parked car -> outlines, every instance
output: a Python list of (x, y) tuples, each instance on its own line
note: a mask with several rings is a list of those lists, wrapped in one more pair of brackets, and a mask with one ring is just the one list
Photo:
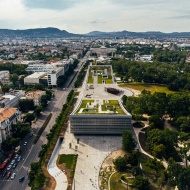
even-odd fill
[(11, 162), (11, 164), (12, 166), (15, 162), (14, 158)]
[(11, 172), (8, 172), (6, 176), (6, 179), (9, 179), (11, 175)]
[(16, 160), (19, 156), (19, 154), (16, 154), (14, 158)]
[(5, 177), (6, 173), (7, 175), (7, 170), (5, 169), (2, 174), (2, 178)]
[(12, 165), (8, 165), (7, 170), (8, 172), (12, 167)]
[(19, 182), (22, 182), (25, 178), (26, 177), (22, 176), (19, 178)]
[(21, 160), (21, 156), (19, 156), (17, 160), (19, 162)]
[(17, 165), (17, 163), (14, 163), (12, 167), (13, 168), (15, 169)]
[(14, 173), (11, 175), (11, 179), (14, 179), (16, 177), (16, 173)]
[(24, 142), (24, 146), (28, 145), (27, 144), (27, 142)]

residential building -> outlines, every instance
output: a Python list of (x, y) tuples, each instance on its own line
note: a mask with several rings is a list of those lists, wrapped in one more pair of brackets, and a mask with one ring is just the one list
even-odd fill
[(44, 91), (38, 90), (36, 91), (30, 91), (25, 94), (25, 97), (21, 98), (24, 99), (32, 99), (34, 101), (34, 105), (36, 106), (40, 106), (41, 104), (41, 97), (47, 93)]
[(0, 83), (3, 85), (9, 85), (10, 84), (9, 75), (9, 71), (7, 70), (3, 71), (0, 71)]
[(1, 108), (8, 107), (17, 107), (18, 105), (18, 103), (20, 99), (23, 95), (23, 91), (21, 90), (14, 90), (12, 91), (11, 91), (7, 93), (1, 97), (0, 98), (0, 106)]
[(56, 69), (50, 73), (47, 74), (48, 82), (48, 86), (56, 86), (57, 84), (57, 80), (59, 76), (64, 75), (64, 68), (58, 68)]
[(7, 139), (7, 137), (11, 136), (11, 125), (14, 124), (18, 123), (16, 122), (21, 120), (21, 113), (17, 108), (8, 107), (4, 108), (0, 108), (0, 146), (2, 142), (3, 141)]

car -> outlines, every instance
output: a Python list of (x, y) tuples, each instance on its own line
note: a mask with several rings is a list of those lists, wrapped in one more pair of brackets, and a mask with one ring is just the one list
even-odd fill
[(21, 160), (21, 156), (19, 156), (17, 160), (19, 162)]
[(12, 166), (15, 162), (14, 158), (11, 162), (11, 164)]
[(7, 171), (9, 171), (12, 167), (11, 163), (9, 166), (8, 164)]
[(28, 145), (27, 144), (27, 142), (24, 142), (24, 146)]
[(16, 173), (14, 173), (11, 175), (11, 179), (14, 179), (16, 177)]
[(22, 182), (25, 178), (26, 177), (22, 176), (19, 178), (19, 182)]
[(6, 176), (6, 179), (9, 179), (11, 175), (11, 172), (8, 172)]
[(16, 160), (19, 156), (19, 154), (16, 154), (14, 158)]
[(12, 167), (14, 170), (16, 168), (17, 164), (18, 163), (14, 163)]
[(6, 173), (7, 175), (7, 170), (5, 169), (2, 174), (2, 178), (5, 177)]

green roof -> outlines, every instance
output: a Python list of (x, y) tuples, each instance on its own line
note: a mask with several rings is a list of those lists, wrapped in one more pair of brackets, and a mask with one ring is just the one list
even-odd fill
[(126, 115), (126, 114), (119, 104), (118, 100), (110, 100), (96, 101), (96, 102), (93, 100), (83, 100), (81, 104), (78, 109), (77, 108), (76, 114), (119, 114)]

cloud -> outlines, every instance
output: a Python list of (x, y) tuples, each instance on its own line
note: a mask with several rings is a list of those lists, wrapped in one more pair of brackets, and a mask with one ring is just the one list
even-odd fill
[(76, 0), (23, 0), (24, 5), (29, 8), (36, 9), (47, 9), (62, 10), (66, 9), (71, 8), (77, 4), (79, 2)]
[(186, 19), (190, 19), (190, 14), (188, 15), (182, 15), (169, 17), (169, 19), (179, 19), (183, 20)]
[(106, 21), (102, 20), (98, 20), (96, 19), (89, 22), (93, 24), (106, 23)]
[(158, 30), (167, 32), (178, 31), (190, 31), (189, 19), (190, 11), (189, 13), (190, 0), (171, 0), (167, 1), (163, 0), (91, 0), (93, 1), (85, 0), (0, 0), (0, 28), (19, 29), (46, 27), (58, 27), (56, 28), (67, 30), (74, 33), (85, 33), (96, 30), (103, 31), (117, 31), (121, 30), (138, 31), (158, 31)]

